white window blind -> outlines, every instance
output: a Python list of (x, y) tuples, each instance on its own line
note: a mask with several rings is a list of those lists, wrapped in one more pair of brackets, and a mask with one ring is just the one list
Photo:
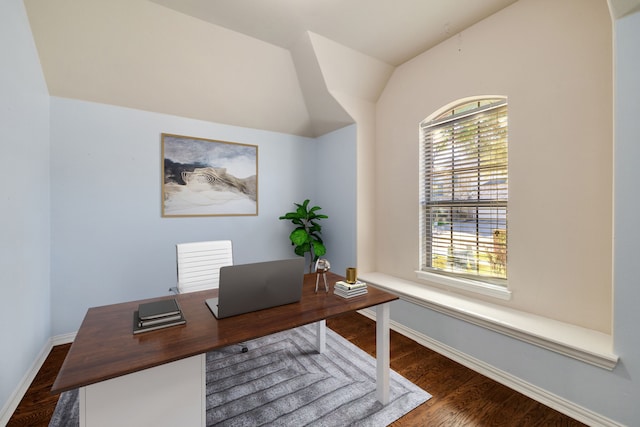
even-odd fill
[(421, 155), (422, 183), (421, 187), (422, 227), (421, 270), (458, 275), (503, 284), (507, 276), (508, 130), (507, 100), (487, 99), (461, 105), (434, 119), (421, 124)]

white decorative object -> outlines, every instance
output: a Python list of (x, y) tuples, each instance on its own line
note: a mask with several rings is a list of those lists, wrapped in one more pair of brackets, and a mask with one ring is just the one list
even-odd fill
[(319, 258), (316, 262), (315, 268), (317, 276), (316, 279), (316, 283), (315, 292), (318, 292), (318, 287), (320, 275), (322, 275), (324, 282), (325, 290), (328, 294), (329, 290), (326, 277), (326, 272), (330, 270), (330, 264), (328, 260)]

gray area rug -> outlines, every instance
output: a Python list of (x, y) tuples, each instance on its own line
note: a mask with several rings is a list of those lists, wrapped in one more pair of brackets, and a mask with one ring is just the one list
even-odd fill
[[(429, 399), (430, 395), (395, 372), (391, 372), (390, 404), (382, 406), (376, 399), (376, 360), (334, 332), (327, 328), (327, 351), (320, 355), (315, 350), (315, 327), (308, 325), (247, 342), (249, 352), (241, 354), (239, 346), (231, 346), (207, 354), (207, 426), (348, 426), (386, 426)], [(49, 426), (78, 426), (78, 391), (69, 391), (61, 395)]]

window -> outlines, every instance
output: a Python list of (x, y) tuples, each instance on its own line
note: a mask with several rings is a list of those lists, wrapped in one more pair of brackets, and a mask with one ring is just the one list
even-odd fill
[(506, 99), (491, 99), (477, 100), (460, 104), (433, 119), (424, 120), (420, 125), (421, 143), (421, 271), (475, 280), (505, 287), (507, 275), (507, 213), (508, 191), (508, 140), (507, 136), (508, 120)]

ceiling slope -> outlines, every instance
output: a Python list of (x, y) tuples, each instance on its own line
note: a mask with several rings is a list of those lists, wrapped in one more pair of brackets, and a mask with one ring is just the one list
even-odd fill
[(298, 78), (307, 109), (310, 115), (311, 127), (314, 136), (319, 136), (343, 127), (354, 122), (350, 116), (328, 92), (323, 74), (312, 44), (308, 34), (305, 34), (291, 50), (292, 57), (297, 71)]
[(320, 3), (292, 0), (24, 0), (50, 95), (116, 105), (215, 122), (305, 136), (317, 136), (354, 122), (330, 93), (346, 92), (374, 103), (394, 67), (517, 0), (350, 0), (324, 0)]
[(310, 120), (290, 52), (278, 46), (182, 14), (145, 0), (26, 0), (25, 4), (50, 95), (115, 105), (240, 126), (306, 136), (312, 136)]
[(614, 19), (618, 19), (630, 14), (640, 11), (640, 0), (608, 0), (610, 10), (611, 14)]
[(234, 30), (288, 49), (296, 43), (304, 32), (310, 31), (394, 66), (401, 64), (470, 26), (493, 14), (516, 1), (511, 0), (341, 0), (304, 1), (293, 0), (151, 0), (173, 9), (217, 25)]

